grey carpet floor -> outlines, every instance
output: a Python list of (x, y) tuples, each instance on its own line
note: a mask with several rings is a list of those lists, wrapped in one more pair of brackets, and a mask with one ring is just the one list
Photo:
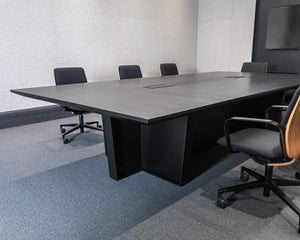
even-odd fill
[[(240, 166), (231, 170), (185, 197), (172, 205), (131, 229), (114, 240), (154, 240), (166, 239), (179, 240), (183, 239), (188, 240), (212, 239), (217, 240), (242, 240), (246, 239), (253, 240), (292, 240), (300, 239), (300, 235), (297, 233), (299, 221), (299, 217), (290, 209), (286, 206), (273, 194), (268, 198), (262, 197), (262, 190), (253, 190), (241, 193), (235, 196), (230, 206), (225, 209), (220, 209), (215, 206), (216, 189), (240, 183), (239, 182)], [(293, 179), (294, 170), (300, 170), (299, 162), (292, 167), (284, 167), (280, 168), (275, 171), (275, 176)], [(283, 189), (287, 195), (291, 196), (295, 203), (300, 206), (300, 187), (284, 187)], [(242, 165), (253, 168), (263, 173), (263, 168), (256, 165), (252, 160), (249, 160)]]
[[(206, 193), (202, 188), (213, 183), (215, 179), (224, 174), (237, 165), (246, 160), (246, 155), (232, 155), (212, 168), (184, 187), (180, 187), (146, 173), (142, 172), (117, 182), (109, 178), (107, 162), (104, 152), (103, 135), (98, 132), (89, 132), (77, 136), (70, 144), (64, 145), (61, 140), (58, 125), (64, 122), (68, 123), (78, 120), (75, 118), (68, 118), (20, 127), (0, 130), (1, 137), (0, 144), (0, 240), (13, 239), (31, 240), (40, 239), (111, 239), (121, 236), (120, 239), (130, 239), (127, 234), (147, 222), (149, 218), (154, 217), (177, 204), (184, 204), (186, 197), (190, 200), (190, 194), (196, 194), (202, 202), (200, 206), (208, 210), (213, 201), (213, 193), (216, 189), (212, 188), (211, 195), (200, 195), (196, 192)], [(101, 119), (98, 115), (93, 114), (86, 116), (87, 120)], [(149, 236), (153, 233), (153, 228), (148, 228), (144, 235)], [(173, 229), (166, 228), (163, 236), (173, 236), (166, 234)], [(185, 218), (181, 224), (189, 223)], [(167, 222), (160, 222), (161, 227)], [(183, 207), (182, 212), (186, 212)]]
[[(0, 129), (0, 185), (24, 177), (32, 175), (60, 166), (98, 155), (104, 153), (103, 133), (99, 132), (91, 131), (84, 134), (79, 134), (75, 133), (70, 136), (73, 140), (68, 144), (62, 144), (62, 141), (60, 137), (59, 125), (65, 123), (74, 123), (78, 122), (78, 117), (67, 118), (62, 119), (6, 129)], [(89, 114), (84, 116), (86, 121), (99, 120), (101, 123), (101, 115)]]

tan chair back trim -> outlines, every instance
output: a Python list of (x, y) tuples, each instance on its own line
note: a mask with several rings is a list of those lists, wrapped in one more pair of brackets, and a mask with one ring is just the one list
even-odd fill
[(299, 159), (300, 157), (300, 96), (299, 96), (297, 101), (289, 118), (286, 128), (285, 138), (286, 144), (286, 151), (289, 158), (295, 159)]
[(266, 165), (270, 166), (287, 166), (292, 164), (298, 159), (295, 158), (291, 160), (291, 161), (283, 163), (272, 163)]

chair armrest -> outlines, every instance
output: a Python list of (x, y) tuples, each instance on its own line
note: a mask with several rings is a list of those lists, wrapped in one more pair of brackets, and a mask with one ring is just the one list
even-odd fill
[(286, 109), (289, 107), (285, 105), (273, 105), (269, 107), (265, 110), (265, 118), (268, 119), (269, 119), (269, 114), (272, 109), (279, 109), (281, 110)]
[(275, 127), (279, 130), (280, 133), (281, 147), (285, 157), (287, 157), (286, 153), (285, 142), (284, 130), (283, 129), (279, 123), (272, 120), (266, 119), (251, 118), (241, 117), (233, 117), (231, 118), (226, 120), (224, 124), (224, 130), (226, 139), (227, 147), (229, 151), (230, 152), (234, 152), (236, 151), (232, 148), (230, 136), (229, 126), (233, 121), (250, 122), (264, 124), (271, 125)]

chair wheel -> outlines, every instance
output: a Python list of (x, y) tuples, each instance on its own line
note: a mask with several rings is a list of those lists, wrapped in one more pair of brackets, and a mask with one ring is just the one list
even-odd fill
[(65, 138), (67, 139), (63, 139), (63, 143), (66, 144), (68, 144), (70, 142), (69, 139)]
[(61, 129), (61, 133), (65, 133), (66, 131), (66, 129), (62, 128)]
[(97, 125), (97, 127), (102, 129), (103, 128), (102, 125)]
[(249, 179), (249, 175), (246, 173), (245, 172), (241, 172), (240, 179), (242, 182), (247, 182)]
[(224, 209), (228, 206), (228, 202), (225, 198), (219, 197), (216, 203), (218, 207)]
[(296, 171), (295, 178), (300, 180), (300, 173), (298, 171), (297, 173)]

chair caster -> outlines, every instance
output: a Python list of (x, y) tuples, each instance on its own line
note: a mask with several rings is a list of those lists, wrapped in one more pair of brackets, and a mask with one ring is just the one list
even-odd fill
[(216, 203), (218, 207), (224, 209), (228, 206), (228, 202), (225, 198), (219, 197)]
[(60, 129), (61, 133), (65, 133), (66, 131), (66, 129), (62, 128)]
[(247, 182), (249, 179), (249, 175), (246, 173), (245, 172), (241, 172), (240, 179), (242, 182)]
[(101, 125), (97, 125), (98, 128), (103, 129), (103, 126)]
[(65, 138), (64, 140), (63, 138), (63, 142), (64, 144), (68, 144), (70, 142), (69, 139)]
[(296, 171), (295, 178), (300, 180), (300, 173), (298, 171), (297, 173)]

